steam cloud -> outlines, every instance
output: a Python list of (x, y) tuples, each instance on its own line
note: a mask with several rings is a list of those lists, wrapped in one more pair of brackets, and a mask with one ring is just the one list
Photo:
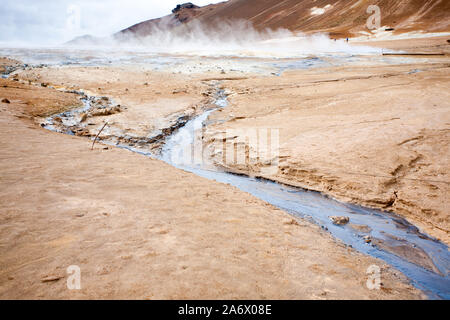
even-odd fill
[(145, 32), (146, 36), (139, 36), (132, 32), (122, 33), (104, 39), (80, 39), (73, 44), (77, 46), (88, 47), (95, 45), (106, 47), (116, 47), (160, 53), (204, 55), (209, 56), (228, 56), (226, 55), (265, 57), (292, 57), (335, 53), (356, 54), (373, 53), (374, 49), (366, 47), (358, 47), (352, 46), (342, 40), (336, 41), (324, 34), (306, 35), (299, 33), (294, 33), (285, 29), (273, 30), (269, 29), (258, 31), (247, 21), (238, 20), (232, 21), (219, 21), (206, 25), (195, 20), (186, 24), (179, 24), (173, 19), (167, 18), (146, 28)]

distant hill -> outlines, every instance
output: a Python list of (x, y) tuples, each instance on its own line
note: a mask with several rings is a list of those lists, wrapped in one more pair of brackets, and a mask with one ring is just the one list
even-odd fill
[(102, 40), (100, 39), (90, 35), (84, 35), (75, 38), (72, 40), (65, 43), (67, 45), (88, 45), (97, 44)]

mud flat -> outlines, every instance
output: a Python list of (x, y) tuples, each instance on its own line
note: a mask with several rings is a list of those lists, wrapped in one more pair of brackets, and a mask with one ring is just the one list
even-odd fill
[[(418, 299), (426, 297), (410, 285), (402, 274), (378, 260), (365, 256), (338, 242), (317, 226), (305, 221), (297, 221), (285, 213), (230, 186), (209, 181), (128, 151), (99, 144), (91, 151), (91, 140), (47, 131), (35, 123), (44, 117), (81, 104), (76, 94), (11, 80), (1, 80), (0, 97), (8, 98), (10, 102), (0, 104), (1, 166), (0, 198), (1, 208), (0, 239), (0, 297), (4, 299), (50, 298), (81, 299), (206, 299), (229, 298), (264, 299)], [(381, 290), (369, 290), (366, 285), (368, 267), (372, 265), (380, 265), (382, 272)], [(66, 268), (74, 264), (81, 268), (81, 290), (68, 291)], [(59, 105), (53, 107), (51, 101), (59, 101)]]
[(450, 38), (450, 34), (441, 36), (437, 35), (435, 36), (418, 38), (414, 38), (404, 35), (403, 38), (398, 39), (387, 37), (383, 39), (373, 39), (370, 41), (364, 41), (357, 39), (352, 40), (354, 44), (363, 45), (367, 45), (371, 47), (377, 47), (382, 49), (386, 52), (398, 52), (415, 53), (419, 52), (426, 53), (440, 53), (450, 55), (450, 45), (448, 41)]
[[(435, 104), (442, 102), (448, 69), (448, 62), (444, 59), (418, 59), (414, 65), (401, 60), (374, 57), (369, 66), (361, 67), (371, 57), (359, 57), (344, 67), (329, 67), (330, 59), (307, 58), (299, 61), (275, 62), (271, 65), (280, 72), (267, 72), (268, 61), (264, 61), (262, 69), (255, 72), (248, 72), (243, 76), (242, 71), (210, 72), (206, 74), (181, 66), (160, 71), (150, 70), (138, 65), (116, 66), (78, 66), (24, 67), (11, 74), (1, 85), (2, 95), (8, 98), (4, 111), (29, 125), (28, 129), (39, 126), (78, 136), (93, 138), (104, 124), (108, 123), (107, 129), (99, 136), (101, 142), (126, 148), (139, 153), (157, 155), (168, 136), (197, 116), (215, 108), (213, 103), (225, 93), (232, 104), (226, 108), (208, 112), (204, 120), (207, 126), (203, 139), (214, 165), (230, 171), (252, 176), (261, 176), (272, 180), (323, 192), (339, 199), (396, 212), (402, 214), (395, 205), (400, 194), (397, 186), (391, 190), (385, 182), (377, 187), (375, 196), (366, 190), (374, 186), (374, 182), (366, 177), (395, 180), (402, 180), (400, 186), (408, 186), (407, 182), (421, 179), (409, 176), (400, 163), (400, 169), (393, 169), (394, 177), (381, 175), (389, 164), (383, 157), (377, 160), (382, 164), (381, 169), (372, 163), (371, 155), (381, 153), (379, 149), (372, 150), (372, 143), (375, 147), (386, 148), (382, 133), (399, 135), (399, 131), (407, 134), (397, 147), (419, 139), (411, 139), (408, 135), (424, 122), (429, 126), (440, 129), (446, 118), (446, 104), (434, 109), (431, 116), (423, 118), (425, 111), (417, 113), (420, 107), (408, 108), (399, 103), (406, 94), (409, 98), (402, 103), (414, 105), (419, 100), (420, 106), (427, 105), (429, 96), (433, 96)], [(270, 175), (260, 174), (266, 163), (250, 158), (243, 166), (224, 161), (219, 149), (225, 144), (233, 148), (240, 139), (232, 129), (246, 130), (256, 128), (280, 128), (281, 149), (277, 173)], [(381, 236), (384, 240), (368, 237), (368, 241), (379, 248), (405, 258), (408, 263), (416, 264), (445, 277), (446, 265), (436, 268), (428, 254), (400, 239), (391, 239), (388, 234)], [(155, 166), (144, 170), (156, 170), (161, 173), (160, 180), (166, 178), (163, 183), (167, 188), (145, 185), (142, 179), (134, 181), (134, 176), (126, 178), (129, 184), (141, 184), (156, 197), (157, 207), (166, 212), (164, 198), (168, 195), (167, 209), (173, 207), (172, 176), (163, 170), (182, 174), (175, 169), (160, 162), (148, 160)], [(104, 157), (99, 163), (90, 165), (97, 169), (108, 164), (110, 175), (94, 174), (96, 179), (83, 178), (83, 184), (94, 185), (99, 188), (97, 180), (114, 179), (112, 173), (120, 161), (105, 159), (120, 150), (99, 144), (96, 150)], [(265, 207), (280, 212), (273, 207), (231, 187), (203, 180), (184, 172), (193, 181), (174, 176), (186, 189), (195, 181), (205, 184), (205, 191), (211, 183), (233, 191), (233, 195), (242, 194)], [(364, 174), (358, 173), (358, 179), (350, 178), (355, 187), (348, 188), (349, 180), (342, 182), (342, 178), (356, 173), (345, 171), (333, 171), (333, 177), (329, 173), (330, 160), (337, 159), (344, 165), (350, 165), (362, 170)], [(199, 207), (215, 208), (225, 196), (214, 191), (216, 204), (209, 203), (213, 194), (206, 190), (207, 203), (192, 199), (192, 213), (188, 210), (180, 215), (187, 213), (193, 217), (202, 216)], [(136, 187), (130, 186), (131, 192), (117, 187), (108, 198), (118, 205), (127, 207), (130, 199), (134, 199)], [(302, 219), (297, 221), (282, 213), (285, 225), (304, 225), (312, 228), (310, 232), (321, 234), (333, 243), (331, 237), (316, 226)], [(423, 230), (443, 239), (435, 230), (440, 230), (435, 221), (427, 221), (424, 228), (420, 221), (411, 219), (409, 208), (404, 215)], [(58, 282), (66, 276), (60, 267), (41, 277), (41, 283)], [(387, 144), (393, 151), (394, 160), (407, 159), (412, 154), (391, 146), (389, 139)], [(383, 97), (397, 108), (397, 113), (393, 114), (391, 109), (378, 109), (379, 100), (374, 97)], [(315, 153), (313, 161), (317, 168), (305, 167), (298, 169), (299, 161), (303, 167), (304, 156)], [(359, 233), (370, 233), (370, 227), (352, 223), (358, 219), (354, 215), (351, 226)], [(356, 141), (362, 157), (367, 161), (355, 164), (353, 150)], [(342, 292), (332, 296), (327, 292), (314, 295), (308, 298), (335, 298), (346, 297)], [(403, 118), (407, 112), (412, 113), (399, 128), (389, 124)], [(252, 189), (239, 188), (264, 200), (264, 196), (258, 195), (259, 185)], [(333, 244), (359, 256), (363, 256), (338, 241)], [(437, 199), (444, 204), (442, 193), (449, 192), (442, 189), (436, 189)], [(411, 226), (405, 224), (406, 232), (421, 235)], [(438, 150), (443, 153), (444, 168), (448, 158), (445, 147)], [(370, 106), (367, 110), (361, 107), (363, 97), (360, 92), (365, 92), (364, 101)], [(438, 161), (427, 153), (432, 165), (442, 166)], [(425, 97), (413, 95), (419, 88), (426, 93)], [(64, 142), (64, 151), (73, 157), (70, 147)], [(78, 218), (86, 217), (88, 211), (74, 214)], [(311, 137), (317, 137), (312, 145), (304, 145), (305, 141), (310, 141)], [(75, 152), (74, 161), (86, 163), (78, 159), (82, 153)], [(217, 64), (217, 60), (204, 62), (204, 67), (209, 68), (208, 64)], [(347, 158), (332, 158), (343, 154), (345, 149), (348, 153)], [(126, 167), (120, 176), (127, 176), (130, 167)], [(90, 205), (97, 210), (99, 206), (91, 199)], [(379, 261), (384, 273), (389, 267)], [(275, 293), (286, 298), (286, 290)], [(394, 224), (404, 225), (401, 219), (395, 219)], [(67, 198), (60, 192), (61, 198), (57, 200), (66, 202)], [(311, 61), (316, 69), (306, 70)], [(337, 153), (336, 141), (342, 150), (342, 154)], [(322, 200), (312, 197), (311, 201), (317, 204)], [(101, 214), (106, 217), (111, 216), (107, 209)], [(368, 169), (378, 169), (376, 177)], [(74, 184), (66, 184), (67, 193)], [(392, 197), (383, 199), (383, 191)], [(437, 141), (445, 141), (446, 137), (439, 136)], [(189, 294), (188, 298), (205, 296)], [(246, 151), (256, 146), (245, 145)], [(224, 214), (231, 217), (227, 206)], [(74, 137), (63, 137), (75, 141), (79, 141)], [(296, 126), (299, 119), (304, 127)], [(47, 137), (40, 128), (35, 130)], [(61, 139), (59, 135), (50, 135), (49, 140), (57, 136)], [(361, 184), (367, 184), (366, 189), (361, 189)], [(355, 130), (361, 134), (355, 139)], [(301, 175), (291, 173), (299, 171), (306, 176)], [(248, 214), (246, 204), (243, 216)], [(297, 292), (303, 294), (304, 290), (297, 288)], [(404, 298), (403, 292), (395, 298)], [(77, 210), (78, 203), (70, 208)], [(136, 170), (143, 170), (140, 163)], [(83, 145), (91, 145), (88, 139)], [(238, 297), (254, 297), (243, 294)], [(300, 145), (306, 148), (296, 150)], [(230, 213), (238, 210), (232, 207)], [(230, 294), (237, 293), (230, 288)], [(277, 297), (271, 290), (271, 297)], [(204, 232), (216, 233), (209, 229)], [(349, 101), (353, 103), (347, 110)], [(334, 140), (330, 143), (330, 133)], [(397, 277), (404, 278), (395, 271)], [(7, 276), (12, 281), (15, 276)], [(301, 69), (294, 72), (288, 69)], [(223, 246), (229, 245), (222, 243), (216, 245)], [(441, 289), (439, 293), (448, 294)], [(399, 87), (409, 89), (401, 91)], [(427, 229), (431, 224), (434, 229)], [(108, 297), (115, 297), (112, 292)], [(318, 142), (326, 144), (317, 146)], [(86, 197), (81, 193), (78, 197)], [(447, 257), (443, 257), (444, 265)], [(366, 181), (359, 176), (365, 176)], [(368, 150), (372, 153), (364, 154)]]

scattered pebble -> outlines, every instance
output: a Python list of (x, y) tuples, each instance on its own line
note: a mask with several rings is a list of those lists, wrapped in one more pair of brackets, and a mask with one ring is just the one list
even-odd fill
[(6, 98), (5, 98), (0, 101), (3, 103), (9, 104), (11, 102)]
[(300, 224), (294, 219), (289, 220), (291, 221), (287, 221), (283, 224), (288, 225), (294, 225), (298, 226)]

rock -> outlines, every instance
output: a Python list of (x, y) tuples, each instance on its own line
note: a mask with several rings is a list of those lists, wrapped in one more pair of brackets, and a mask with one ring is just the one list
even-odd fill
[(363, 233), (367, 233), (367, 234), (371, 232), (372, 230), (369, 226), (365, 225), (362, 225), (350, 224), (350, 227), (359, 232)]
[(199, 8), (199, 7), (190, 2), (182, 4), (178, 4), (172, 11), (172, 13), (176, 13), (183, 9), (194, 9)]
[(99, 109), (95, 111), (91, 112), (91, 114), (89, 114), (93, 117), (100, 116), (107, 116), (122, 112), (121, 111), (121, 108), (118, 106), (114, 106), (116, 107), (101, 109)]
[(41, 279), (41, 282), (45, 283), (48, 282), (52, 282), (60, 280), (60, 279), (64, 277), (56, 275), (55, 275), (49, 275), (51, 276), (47, 276)]
[(75, 135), (78, 136), (86, 136), (88, 137), (92, 135), (90, 134), (89, 130), (81, 128), (81, 129), (76, 130)]
[(372, 241), (372, 240), (370, 236), (365, 236), (364, 239), (365, 243), (371, 243)]
[(9, 104), (11, 102), (6, 98), (5, 98), (0, 101), (3, 103)]
[(111, 267), (109, 266), (105, 266), (101, 267), (98, 267), (96, 273), (98, 275), (108, 275), (111, 271)]
[(41, 83), (41, 86), (44, 87), (48, 87), (48, 84), (46, 83)]
[(184, 93), (188, 93), (186, 89), (177, 89), (172, 92), (174, 94)]
[(86, 115), (88, 114), (84, 113), (80, 115), (82, 116), (81, 117), (80, 122), (82, 122), (86, 121), (88, 116)]
[(348, 217), (343, 217), (333, 216), (329, 216), (330, 220), (336, 225), (345, 225), (349, 223), (350, 222), (350, 218)]
[(291, 220), (285, 222), (284, 224), (287, 225), (293, 225), (298, 226), (299, 224), (295, 219), (291, 219)]

